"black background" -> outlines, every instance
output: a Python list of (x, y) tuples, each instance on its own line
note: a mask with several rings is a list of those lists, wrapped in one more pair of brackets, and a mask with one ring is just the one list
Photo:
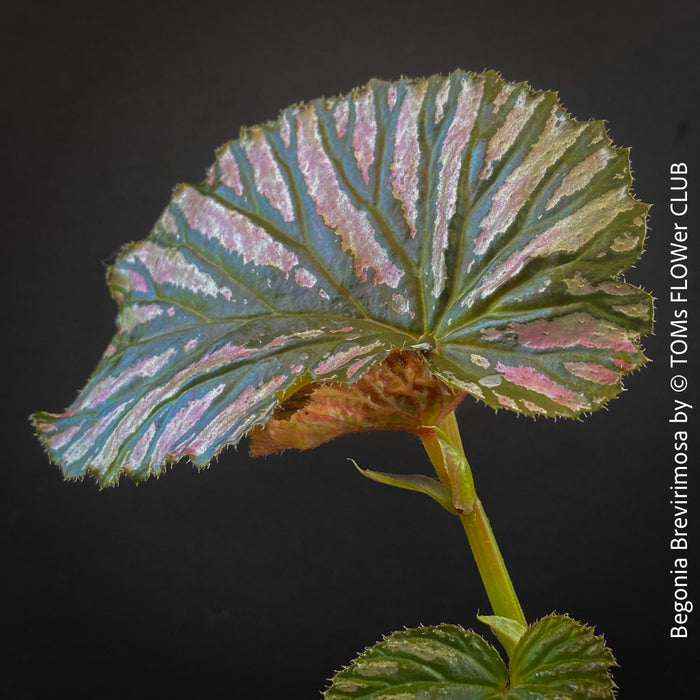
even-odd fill
[[(183, 463), (158, 480), (99, 491), (93, 482), (64, 483), (31, 434), (26, 415), (37, 409), (61, 411), (83, 385), (113, 333), (114, 306), (104, 283), (105, 268), (123, 243), (145, 237), (179, 181), (201, 181), (216, 146), (236, 136), (239, 128), (273, 118), (289, 103), (342, 93), (370, 79), (496, 68), (507, 79), (558, 91), (566, 108), (579, 119), (605, 118), (616, 145), (631, 146), (636, 196), (654, 204), (646, 255), (626, 277), (658, 296), (657, 334), (644, 342), (653, 364), (627, 380), (628, 391), (606, 409), (580, 422), (523, 419), (466, 400), (457, 414), (480, 491), (529, 620), (557, 610), (597, 626), (622, 664), (615, 674), (623, 699), (689, 697), (693, 692), (690, 645), (698, 633), (697, 612), (690, 623), (691, 642), (668, 639), (672, 618), (669, 485), (672, 477), (668, 343), (669, 163), (688, 162), (693, 200), (698, 189), (698, 10), (693, 2), (430, 2), (182, 3), (22, 3), (3, 16), (3, 181), (4, 287), (3, 513), (2, 636), (8, 642), (0, 684), (12, 698), (46, 698), (68, 690), (74, 698), (316, 698), (334, 671), (383, 634), (402, 627), (446, 621), (480, 628), (474, 615), (490, 610), (459, 524), (426, 498), (370, 483), (357, 474), (345, 457), (379, 470), (426, 469), (419, 442), (410, 436), (386, 433), (345, 438), (312, 451), (253, 461), (244, 448), (228, 450), (213, 468), (200, 473)], [(692, 238), (697, 221), (695, 204), (689, 217)]]

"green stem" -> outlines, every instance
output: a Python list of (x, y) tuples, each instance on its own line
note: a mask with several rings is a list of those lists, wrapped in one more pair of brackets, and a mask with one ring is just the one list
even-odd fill
[[(441, 426), (452, 444), (465, 459), (459, 470), (451, 469), (445, 459), (445, 451), (439, 448), (436, 439), (427, 432), (423, 438), (423, 443), (440, 479), (450, 493), (473, 494), (469, 508), (457, 513), (463, 525), (484, 586), (495, 615), (517, 621), (526, 626), (526, 620), (486, 514), (474, 488), (473, 478), (463, 448), (455, 415), (451, 413)], [(497, 635), (510, 655), (513, 645), (501, 636)], [(458, 473), (460, 484), (451, 483)]]
[(477, 498), (471, 513), (459, 516), (465, 531), (487, 594), (495, 615), (517, 621), (524, 625), (527, 623), (499, 548), (480, 500)]

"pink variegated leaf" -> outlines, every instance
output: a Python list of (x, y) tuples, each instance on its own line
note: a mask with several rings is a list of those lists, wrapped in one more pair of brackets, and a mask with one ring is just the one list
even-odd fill
[[(309, 401), (328, 402), (334, 394), (323, 386), (349, 386), (402, 350), (401, 359), (378, 372), (385, 380), (390, 366), (400, 368), (401, 398), (384, 402), (392, 414), (387, 426), (413, 401), (403, 382), (407, 375), (435, 405), (421, 405), (404, 429), (414, 429), (424, 415), (440, 416), (467, 392), (490, 404), (531, 415), (574, 416), (597, 409), (621, 390), (621, 377), (645, 362), (637, 340), (651, 329), (651, 297), (619, 277), (641, 255), (648, 206), (633, 199), (627, 151), (612, 147), (601, 122), (577, 122), (565, 114), (553, 93), (535, 92), (525, 84), (506, 83), (493, 71), (477, 75), (458, 71), (447, 77), (387, 82), (375, 80), (345, 96), (289, 107), (275, 121), (243, 131), (238, 139), (221, 147), (204, 183), (180, 186), (148, 238), (124, 248), (110, 272), (110, 289), (119, 306), (116, 334), (86, 387), (64, 414), (37, 413), (32, 417), (49, 456), (71, 478), (92, 472), (102, 484), (115, 483), (122, 471), (138, 481), (185, 456), (200, 467), (255, 428), (260, 453), (289, 446), (264, 432), (268, 424), (281, 436), (290, 413), (285, 401), (303, 386)], [(299, 430), (331, 437), (358, 423), (349, 408), (358, 397), (347, 391), (338, 425), (308, 423), (322, 412), (306, 411), (296, 417)]]

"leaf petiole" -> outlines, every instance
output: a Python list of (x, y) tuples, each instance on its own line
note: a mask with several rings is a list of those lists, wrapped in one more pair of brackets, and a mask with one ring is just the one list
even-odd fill
[[(526, 620), (490, 524), (475, 489), (472, 474), (464, 452), (455, 415), (451, 412), (440, 429), (426, 428), (421, 431), (421, 439), (439, 478), (452, 498), (452, 502), (456, 509), (465, 531), (489, 600), (496, 616), (512, 620), (527, 627)], [(493, 630), (510, 656), (516, 646), (511, 637)]]

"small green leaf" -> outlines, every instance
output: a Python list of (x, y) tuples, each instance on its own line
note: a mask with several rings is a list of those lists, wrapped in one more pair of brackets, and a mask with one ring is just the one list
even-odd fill
[(444, 624), (437, 626), (411, 629), (395, 632), (364, 652), (348, 667), (338, 673), (324, 696), (326, 700), (399, 700), (441, 698), (452, 698), (456, 700), (485, 700), (501, 696), (501, 692), (507, 685), (507, 669), (497, 651), (475, 632), (453, 625)]
[(527, 629), (527, 626), (518, 621), (507, 618), (494, 615), (479, 615), (476, 619), (488, 625), (492, 630), (496, 634), (500, 637), (503, 636), (512, 643), (514, 648), (518, 643)]
[[(553, 700), (614, 700), (615, 686), (608, 669), (615, 664), (614, 657), (601, 638), (593, 633), (592, 629), (562, 615), (550, 615), (532, 624), (524, 631), (511, 660), (509, 670), (494, 648), (475, 632), (453, 625), (444, 624), (395, 632), (367, 650), (333, 678), (331, 686), (324, 694), (325, 700)], [(501, 627), (502, 621), (486, 615), (482, 620)]]
[(543, 698), (564, 698), (574, 700), (593, 698), (600, 700), (614, 700), (616, 687), (608, 670), (616, 664), (613, 654), (606, 646), (602, 637), (594, 634), (592, 629), (564, 615), (549, 615), (530, 625), (517, 646), (510, 662), (511, 685), (517, 692), (516, 697), (531, 700)]
[(353, 459), (350, 460), (361, 474), (366, 477), (377, 482), (396, 487), (423, 493), (431, 497), (451, 513), (455, 514), (455, 511), (451, 504), (449, 495), (441, 483), (435, 479), (427, 476), (418, 474), (410, 475), (395, 474), (373, 471), (360, 468)]

